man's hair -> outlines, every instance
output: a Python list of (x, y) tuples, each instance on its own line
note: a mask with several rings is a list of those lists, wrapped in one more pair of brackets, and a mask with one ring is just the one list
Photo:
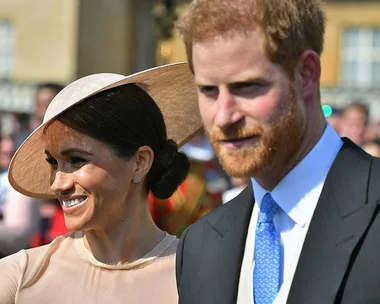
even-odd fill
[(192, 45), (197, 42), (202, 42), (220, 36), (238, 33), (244, 34), (258, 27), (264, 38), (264, 48), (266, 55), (270, 61), (281, 64), (289, 72), (293, 70), (301, 53), (306, 50), (313, 50), (320, 56), (323, 50), (325, 26), (326, 19), (322, 1), (317, 0), (201, 0), (193, 0), (189, 6), (188, 10), (184, 17), (176, 24), (184, 41), (190, 67), (193, 72), (192, 53)]
[(37, 92), (43, 89), (48, 89), (54, 91), (58, 94), (64, 87), (63, 85), (57, 83), (47, 82), (45, 83), (40, 83), (37, 87)]

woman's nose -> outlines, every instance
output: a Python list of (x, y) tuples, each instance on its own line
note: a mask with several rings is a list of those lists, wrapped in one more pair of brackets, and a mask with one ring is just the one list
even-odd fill
[(74, 184), (74, 183), (70, 173), (65, 173), (61, 171), (57, 171), (54, 176), (53, 179), (51, 186), (51, 189), (54, 193), (59, 194), (66, 191), (71, 190)]

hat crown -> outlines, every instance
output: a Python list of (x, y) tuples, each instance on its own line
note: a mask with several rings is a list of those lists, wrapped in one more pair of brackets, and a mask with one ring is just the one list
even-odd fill
[(44, 123), (57, 116), (63, 112), (79, 102), (85, 98), (90, 96), (110, 85), (126, 78), (127, 77), (119, 74), (107, 73), (99, 73), (83, 77), (73, 82), (60, 91), (52, 100), (49, 105), (46, 111), (44, 116), (43, 123)]

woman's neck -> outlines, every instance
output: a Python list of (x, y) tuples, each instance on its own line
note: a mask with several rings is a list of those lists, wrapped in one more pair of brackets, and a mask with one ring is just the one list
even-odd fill
[(147, 202), (141, 202), (140, 207), (135, 210), (128, 210), (127, 215), (123, 220), (110, 226), (106, 225), (100, 229), (95, 229), (84, 231), (84, 243), (97, 260), (107, 264), (111, 264), (115, 265), (138, 260), (152, 250), (165, 236), (165, 232), (159, 229), (154, 222), (149, 212), (148, 206)]

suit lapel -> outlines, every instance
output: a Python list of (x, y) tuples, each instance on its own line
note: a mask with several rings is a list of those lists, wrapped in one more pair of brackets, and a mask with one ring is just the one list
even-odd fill
[[(203, 237), (204, 247), (209, 248), (203, 251), (201, 269), (201, 277), (209, 279), (205, 285), (206, 291), (206, 296), (201, 303), (216, 303), (220, 304), (224, 303), (228, 304), (236, 302), (242, 259), (243, 257), (247, 232), (254, 203), (252, 185), (249, 185), (242, 193), (228, 204), (219, 217), (215, 217), (205, 220)], [(217, 277), (214, 276), (217, 272)]]
[(368, 182), (372, 158), (351, 142), (345, 139), (343, 147), (339, 153), (328, 175), (309, 228), (289, 294), (288, 303), (334, 303), (347, 270), (354, 250), (370, 223), (376, 207), (376, 202), (367, 201)]

